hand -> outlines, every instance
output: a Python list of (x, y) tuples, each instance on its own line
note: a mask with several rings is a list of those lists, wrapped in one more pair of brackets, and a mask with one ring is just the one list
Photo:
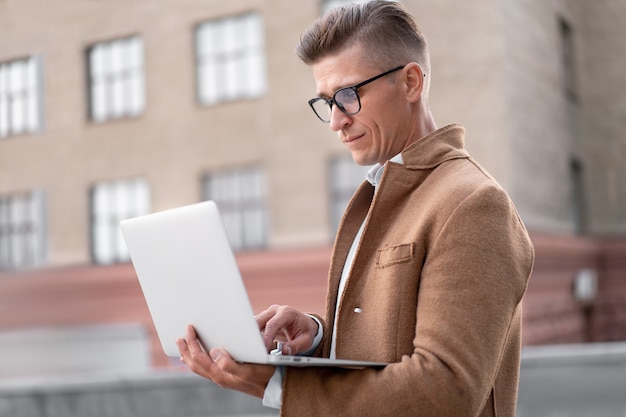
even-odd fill
[(193, 326), (189, 325), (185, 339), (178, 339), (176, 343), (181, 355), (181, 359), (193, 372), (214, 382), (221, 387), (232, 389), (261, 398), (263, 398), (266, 386), (274, 373), (276, 367), (267, 365), (244, 364), (238, 363), (224, 350), (215, 348), (208, 354), (202, 349), (195, 330)]
[(295, 354), (309, 350), (318, 331), (318, 325), (312, 318), (288, 306), (283, 306), (273, 305), (256, 316), (257, 322), (262, 333), (266, 347), (269, 351), (275, 341), (283, 342), (282, 350), (288, 354)]

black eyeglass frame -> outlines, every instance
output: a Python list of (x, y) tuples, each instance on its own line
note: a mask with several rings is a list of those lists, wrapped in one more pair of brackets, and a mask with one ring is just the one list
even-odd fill
[[(316, 102), (322, 101), (326, 102), (332, 111), (332, 107), (334, 103), (344, 114), (351, 116), (357, 114), (361, 109), (360, 97), (358, 93), (358, 89), (376, 80), (394, 72), (404, 68), (407, 65), (403, 65), (391, 69), (352, 86), (343, 87), (337, 90), (329, 100), (322, 97), (316, 97), (308, 101), (309, 106), (320, 120), (325, 123), (330, 123), (330, 116), (328, 120), (326, 120), (317, 112), (314, 106)], [(338, 93), (345, 90), (352, 90), (356, 96), (358, 104), (358, 109), (354, 112), (349, 112), (339, 103), (335, 99)]]

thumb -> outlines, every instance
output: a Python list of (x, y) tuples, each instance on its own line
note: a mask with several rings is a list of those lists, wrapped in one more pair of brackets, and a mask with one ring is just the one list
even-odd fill
[[(279, 333), (284, 332), (282, 324), (278, 322), (270, 320), (266, 325), (263, 334), (263, 339), (268, 350), (270, 350)], [(288, 339), (285, 337), (280, 340)]]
[(222, 350), (217, 348), (214, 348), (210, 350), (210, 356), (213, 361), (217, 363), (219, 362), (222, 357), (223, 359), (223, 354)]
[(305, 352), (311, 349), (314, 339), (308, 335), (302, 334), (292, 340), (287, 341), (283, 345), (283, 352), (290, 355), (296, 354), (301, 352)]

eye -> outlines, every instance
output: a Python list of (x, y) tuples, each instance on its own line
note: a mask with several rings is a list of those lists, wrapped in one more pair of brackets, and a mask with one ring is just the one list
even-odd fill
[(355, 90), (351, 88), (344, 88), (346, 89), (341, 89), (337, 91), (335, 98), (336, 101), (340, 102), (345, 105), (351, 104), (357, 102), (358, 100), (358, 96)]

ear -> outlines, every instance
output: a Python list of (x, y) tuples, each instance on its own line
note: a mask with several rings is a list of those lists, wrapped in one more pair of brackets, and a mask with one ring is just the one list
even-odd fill
[(403, 72), (405, 84), (406, 92), (406, 96), (407, 100), (411, 102), (415, 102), (419, 101), (422, 95), (423, 90), (424, 86), (424, 74), (422, 68), (416, 62), (411, 62), (405, 66)]

